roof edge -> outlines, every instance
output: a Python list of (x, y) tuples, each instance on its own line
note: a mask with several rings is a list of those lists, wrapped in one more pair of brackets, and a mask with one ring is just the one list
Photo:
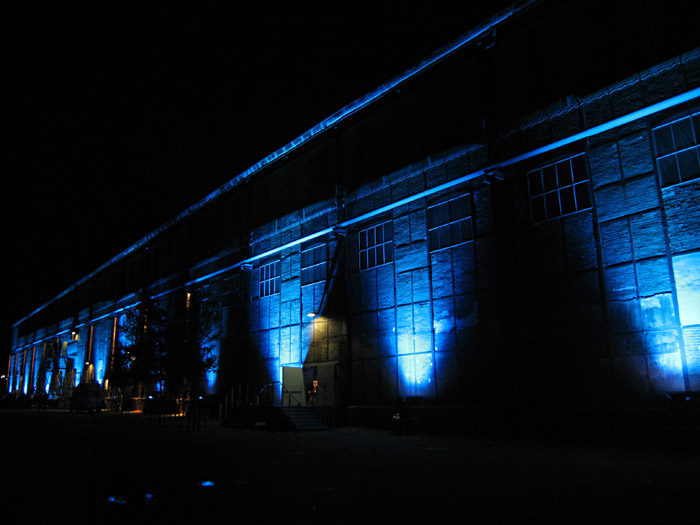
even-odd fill
[(527, 10), (543, 0), (520, 0), (499, 12), (448, 44), (442, 47), (412, 68), (388, 81), (369, 93), (361, 97), (325, 119), (284, 146), (270, 154), (236, 176), (220, 187), (118, 254), (12, 325), (15, 328), (57, 300), (73, 291), (96, 275), (142, 247), (147, 246), (150, 241), (212, 201), (227, 193), (252, 176), (290, 153), (325, 131), (332, 128), (344, 120), (381, 99), (400, 85), (426, 71), (498, 26)]

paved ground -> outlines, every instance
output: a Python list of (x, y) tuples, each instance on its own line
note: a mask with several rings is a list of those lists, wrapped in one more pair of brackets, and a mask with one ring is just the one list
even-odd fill
[(173, 421), (161, 422), (148, 416), (2, 410), (3, 480), (12, 484), (3, 491), (3, 522), (48, 515), (62, 522), (71, 515), (78, 522), (138, 522), (199, 523), (206, 519), (266, 523), (281, 520), (306, 523), (399, 522), (525, 523), (626, 523), (700, 524), (700, 456), (655, 450), (571, 446), (449, 436), (399, 436), (380, 431), (355, 428), (306, 433), (232, 429), (212, 423), (195, 431)]

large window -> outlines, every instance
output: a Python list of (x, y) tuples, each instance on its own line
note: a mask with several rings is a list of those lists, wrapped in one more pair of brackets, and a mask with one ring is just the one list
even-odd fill
[(473, 238), (471, 205), (468, 194), (428, 207), (427, 217), (429, 241), (429, 247), (431, 251), (449, 247), (469, 241)]
[(361, 270), (372, 268), (393, 261), (393, 229), (391, 221), (359, 231), (359, 265)]
[(280, 289), (280, 265), (279, 261), (273, 261), (261, 266), (259, 270), (260, 274), (259, 287), (259, 296), (263, 297), (279, 293)]
[(700, 111), (694, 114), (655, 128), (653, 132), (658, 168), (662, 186), (664, 187), (700, 177)]
[(591, 205), (587, 173), (584, 154), (580, 154), (529, 172), (528, 179), (532, 219), (535, 222), (572, 213), (590, 207)]
[(302, 250), (301, 253), (301, 284), (305, 285), (320, 281), (325, 280), (326, 276), (326, 244), (319, 244)]

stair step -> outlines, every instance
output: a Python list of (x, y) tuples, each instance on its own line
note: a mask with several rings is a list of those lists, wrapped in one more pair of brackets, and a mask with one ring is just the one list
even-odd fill
[(296, 429), (301, 431), (306, 430), (326, 430), (331, 428), (323, 422), (321, 417), (316, 413), (312, 407), (288, 407), (282, 409), (288, 420), (293, 424)]

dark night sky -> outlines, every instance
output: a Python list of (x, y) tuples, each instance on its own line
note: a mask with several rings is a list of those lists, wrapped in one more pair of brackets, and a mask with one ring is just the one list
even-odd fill
[(3, 220), (4, 252), (3, 295), (4, 299), (2, 356), (10, 349), (10, 325), (271, 152), (275, 151), (336, 111), (409, 68), (511, 1), (463, 2), (457, 12), (451, 2), (328, 3), (326, 9), (258, 3), (241, 10), (191, 4), (186, 7), (140, 2), (57, 3), (27, 4), (4, 13), (4, 86), (6, 90), (3, 118), (6, 135)]
[(11, 89), (5, 100), (5, 129), (10, 134), (5, 161), (3, 224), (5, 243), (3, 355), (10, 344), (10, 325), (242, 171), (341, 108), (410, 67), (490, 15), (501, 2), (477, 2), (457, 15), (452, 6), (409, 2), (328, 4), (325, 9), (281, 8), (261, 4), (241, 11), (191, 5), (187, 7), (145, 7), (137, 2), (84, 4), (54, 3), (17, 8), (6, 16), (5, 56), (8, 67), (4, 84)]

